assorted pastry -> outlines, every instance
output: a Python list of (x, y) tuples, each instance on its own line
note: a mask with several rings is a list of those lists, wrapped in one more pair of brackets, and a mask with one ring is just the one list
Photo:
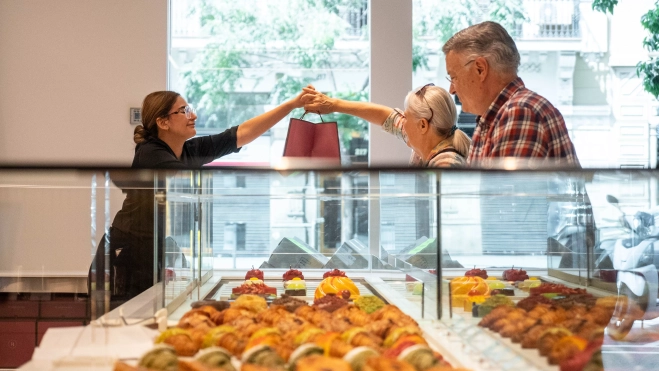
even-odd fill
[[(515, 343), (520, 343), (523, 348), (536, 348), (553, 365), (560, 365), (561, 370), (581, 370), (601, 346), (605, 327), (611, 319), (618, 297), (609, 297), (596, 299), (578, 289), (571, 289), (563, 285), (542, 283), (538, 288), (537, 293), (526, 298), (514, 305), (509, 301), (504, 301), (502, 296), (493, 296), (491, 300), (501, 300), (501, 303), (492, 303), (479, 314), (485, 314), (478, 325), (499, 333), (502, 337), (509, 338)], [(560, 299), (552, 299), (540, 294), (546, 292), (561, 292)]]
[(475, 268), (469, 270), (465, 272), (464, 276), (469, 277), (479, 277), (483, 279), (487, 279), (488, 277), (487, 271), (485, 269), (481, 269), (474, 267)]
[(346, 300), (355, 300), (360, 294), (359, 290), (353, 281), (346, 276), (345, 272), (337, 269), (334, 269), (323, 274), (323, 279), (316, 289), (314, 296), (317, 300), (329, 294), (340, 295), (345, 291), (349, 292), (349, 298)]
[(292, 296), (306, 296), (306, 284), (302, 272), (296, 269), (291, 268), (283, 274), (282, 278), (284, 282), (284, 286), (285, 294)]
[(529, 277), (526, 271), (520, 268), (521, 269), (514, 269), (514, 265), (511, 269), (504, 270), (502, 276), (503, 280), (512, 281), (523, 281), (529, 279)]
[(277, 296), (277, 292), (276, 288), (268, 286), (264, 283), (264, 276), (261, 270), (253, 268), (246, 273), (244, 283), (239, 286), (232, 289), (231, 300), (245, 294), (256, 295), (271, 299), (275, 299)]
[[(429, 371), (452, 370), (451, 366), (436, 352), (429, 347), (417, 323), (399, 309), (372, 295), (361, 295), (355, 283), (342, 271), (334, 269), (325, 273), (314, 294), (313, 304), (299, 298), (306, 296), (306, 283), (301, 271), (291, 268), (282, 275), (285, 293), (278, 299), (276, 289), (265, 284), (263, 273), (259, 268), (248, 271), (242, 284), (232, 290), (232, 302), (209, 300), (194, 302), (175, 327), (162, 332), (155, 341), (156, 346), (141, 358), (137, 367), (119, 361), (114, 368), (119, 371), (156, 370), (238, 371), (343, 370), (390, 370)], [(450, 281), (451, 305), (471, 311), (474, 317), (481, 317), (479, 324), (526, 348), (534, 348), (553, 365), (560, 365), (561, 371), (581, 370), (600, 361), (604, 329), (611, 319), (618, 297), (595, 298), (584, 290), (530, 279), (525, 270), (512, 268), (504, 271), (501, 281), (489, 276), (486, 270), (475, 268)], [(513, 294), (512, 284), (512, 280), (520, 290), (528, 290), (530, 295), (516, 303), (510, 298)]]
[(317, 299), (310, 305), (292, 296), (285, 296), (269, 304), (263, 297), (247, 294), (241, 295), (221, 311), (210, 305), (200, 306), (185, 313), (176, 326), (161, 333), (156, 340), (156, 347), (142, 357), (137, 368), (118, 362), (114, 370), (172, 370), (212, 370), (216, 371), (259, 370), (344, 370), (349, 371), (388, 370), (431, 371), (452, 369), (443, 357), (429, 347), (417, 322), (395, 306), (386, 304), (375, 296), (358, 297), (352, 304), (339, 295), (329, 293)]

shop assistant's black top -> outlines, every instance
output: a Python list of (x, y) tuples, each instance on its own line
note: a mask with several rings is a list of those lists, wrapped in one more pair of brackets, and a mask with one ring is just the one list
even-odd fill
[[(146, 141), (136, 146), (132, 168), (166, 169), (189, 168), (201, 167), (217, 158), (240, 151), (237, 147), (237, 125), (219, 134), (193, 138), (185, 142), (180, 160), (177, 158), (171, 148), (163, 141), (157, 138), (149, 137)], [(121, 210), (117, 214), (112, 224), (113, 228), (140, 238), (149, 238), (153, 236), (154, 220), (154, 200), (153, 181), (148, 184), (144, 184), (142, 189), (138, 186), (123, 190), (127, 195)]]

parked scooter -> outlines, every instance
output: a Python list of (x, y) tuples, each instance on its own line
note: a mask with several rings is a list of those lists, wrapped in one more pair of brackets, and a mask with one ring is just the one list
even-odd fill
[[(627, 235), (602, 244), (601, 248), (606, 251), (610, 251), (610, 256), (613, 268), (617, 273), (616, 283), (619, 296), (611, 321), (607, 328), (610, 336), (615, 339), (621, 340), (628, 334), (636, 320), (645, 320), (659, 317), (659, 313), (657, 305), (657, 295), (659, 288), (657, 267), (659, 263), (659, 254), (654, 253), (659, 251), (659, 210), (648, 212), (639, 211), (631, 218), (619, 209), (617, 198), (608, 195), (607, 200), (621, 211), (621, 215), (628, 229)], [(658, 218), (656, 223), (654, 218)]]

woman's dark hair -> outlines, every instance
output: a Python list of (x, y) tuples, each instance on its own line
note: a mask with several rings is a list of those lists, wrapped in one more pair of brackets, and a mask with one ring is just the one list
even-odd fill
[(139, 144), (145, 142), (147, 137), (158, 137), (158, 127), (156, 122), (157, 118), (165, 117), (174, 105), (180, 94), (172, 91), (157, 91), (147, 95), (144, 99), (142, 105), (142, 110), (141, 114), (142, 118), (142, 125), (135, 126), (134, 133), (134, 143)]

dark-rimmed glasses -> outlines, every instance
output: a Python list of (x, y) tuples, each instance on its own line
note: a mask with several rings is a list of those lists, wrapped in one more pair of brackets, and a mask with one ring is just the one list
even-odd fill
[(434, 83), (430, 83), (425, 85), (418, 89), (415, 93), (416, 96), (424, 100), (428, 106), (431, 112), (431, 117), (427, 120), (429, 124), (431, 122), (434, 115), (434, 113), (430, 105), (424, 96), (426, 91), (428, 87), (433, 86), (435, 86)]
[[(454, 78), (453, 78), (449, 75), (447, 75), (446, 78), (449, 83), (453, 84), (454, 80), (458, 77)], [(468, 61), (467, 63), (462, 66), (465, 67), (471, 63), (475, 61), (475, 59)]]
[(175, 111), (167, 114), (165, 117), (169, 116), (173, 114), (185, 114), (185, 115), (187, 119), (191, 119), (193, 115), (196, 115), (196, 110), (191, 105), (187, 105), (183, 107), (182, 107)]

